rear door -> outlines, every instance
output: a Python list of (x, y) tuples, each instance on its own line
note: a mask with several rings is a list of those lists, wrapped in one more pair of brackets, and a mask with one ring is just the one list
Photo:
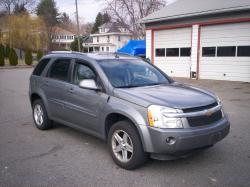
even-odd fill
[[(71, 84), (67, 84), (66, 88), (67, 92), (67, 97), (65, 101), (65, 109), (66, 111), (64, 115), (67, 119), (67, 121), (79, 127), (96, 132), (100, 131), (99, 116), (106, 104), (109, 96), (106, 94), (104, 90), (98, 75), (94, 69), (86, 61), (76, 60), (72, 74), (72, 79)], [(80, 88), (79, 85), (80, 81), (86, 79), (94, 79), (99, 87), (101, 87), (101, 91), (98, 91)]]
[(54, 60), (51, 65), (47, 75), (45, 79), (44, 80), (44, 87), (43, 89), (45, 94), (48, 101), (49, 108), (51, 115), (52, 118), (61, 121), (61, 120), (65, 121), (64, 112), (65, 112), (64, 105), (65, 100), (67, 93), (65, 84), (69, 81), (69, 74), (70, 70), (71, 60), (70, 58), (61, 58)]

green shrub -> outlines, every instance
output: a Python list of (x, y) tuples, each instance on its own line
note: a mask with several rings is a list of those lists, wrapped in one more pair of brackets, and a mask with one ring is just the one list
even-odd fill
[(12, 48), (11, 47), (9, 54), (9, 61), (10, 65), (15, 66), (18, 64), (18, 57), (14, 49)]
[(30, 50), (26, 50), (25, 53), (25, 64), (27, 65), (31, 65), (33, 60), (32, 56), (32, 52)]
[(4, 57), (5, 59), (4, 54), (4, 47), (1, 43), (0, 45), (0, 66), (4, 66), (5, 64), (5, 62)]
[(5, 57), (8, 58), (9, 58), (10, 48), (8, 44), (7, 44), (5, 48)]
[(39, 61), (43, 56), (43, 52), (42, 51), (38, 51), (37, 54), (37, 61)]

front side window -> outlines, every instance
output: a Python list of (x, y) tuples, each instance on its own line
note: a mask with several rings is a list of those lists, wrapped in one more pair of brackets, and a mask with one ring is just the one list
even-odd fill
[(68, 74), (70, 65), (70, 61), (72, 60), (69, 59), (59, 59), (57, 60), (51, 65), (49, 77), (54, 79), (64, 81), (68, 81)]
[(153, 66), (141, 60), (128, 59), (128, 60), (121, 59), (119, 60), (100, 60), (99, 63), (104, 72), (112, 85), (116, 88), (124, 88), (137, 87), (148, 86), (164, 84), (168, 84), (170, 82), (169, 81), (165, 75), (164, 75), (158, 70)]
[(78, 85), (80, 82), (81, 81), (85, 79), (92, 79), (96, 80), (96, 76), (93, 70), (89, 67), (85, 65), (80, 63), (76, 63), (74, 70), (73, 79), (73, 83)]

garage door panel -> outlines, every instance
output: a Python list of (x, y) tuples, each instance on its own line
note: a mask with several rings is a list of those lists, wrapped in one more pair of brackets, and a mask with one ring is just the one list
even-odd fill
[[(236, 81), (245, 81), (250, 82), (250, 58), (248, 57), (204, 57), (203, 58), (201, 54), (200, 61), (200, 78), (205, 79), (233, 80)], [(250, 45), (250, 22), (245, 23), (228, 24), (208, 26), (201, 27), (201, 52), (203, 47), (207, 47), (212, 46), (218, 47), (219, 46), (235, 46)]]
[(248, 69), (248, 66), (238, 66), (236, 69), (234, 65), (220, 65), (216, 64), (218, 65), (212, 65), (214, 66), (209, 65), (205, 65), (201, 66), (201, 69), (199, 69), (203, 72), (213, 72), (228, 73), (232, 73), (245, 74), (249, 73), (250, 75), (250, 69)]
[[(189, 28), (167, 29), (168, 30), (155, 31), (155, 37), (154, 44), (155, 48), (178, 48), (191, 47), (191, 27)], [(154, 56), (154, 62), (156, 66), (157, 66), (170, 76), (183, 77), (190, 77), (190, 57), (158, 57)]]

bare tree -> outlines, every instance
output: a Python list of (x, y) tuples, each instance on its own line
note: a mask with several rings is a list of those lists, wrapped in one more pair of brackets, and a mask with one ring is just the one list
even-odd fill
[(29, 6), (33, 5), (35, 2), (35, 0), (0, 0), (0, 6), (2, 10), (7, 12), (7, 13), (9, 16), (12, 12), (14, 8), (14, 7), (21, 6), (27, 9), (29, 8)]
[(143, 26), (139, 22), (141, 19), (154, 12), (165, 6), (166, 2), (165, 0), (105, 0), (107, 4), (107, 6), (105, 10), (109, 13), (114, 20), (115, 21), (119, 23), (125, 27), (131, 32), (132, 32), (135, 38), (143, 38), (145, 35), (145, 31)]

